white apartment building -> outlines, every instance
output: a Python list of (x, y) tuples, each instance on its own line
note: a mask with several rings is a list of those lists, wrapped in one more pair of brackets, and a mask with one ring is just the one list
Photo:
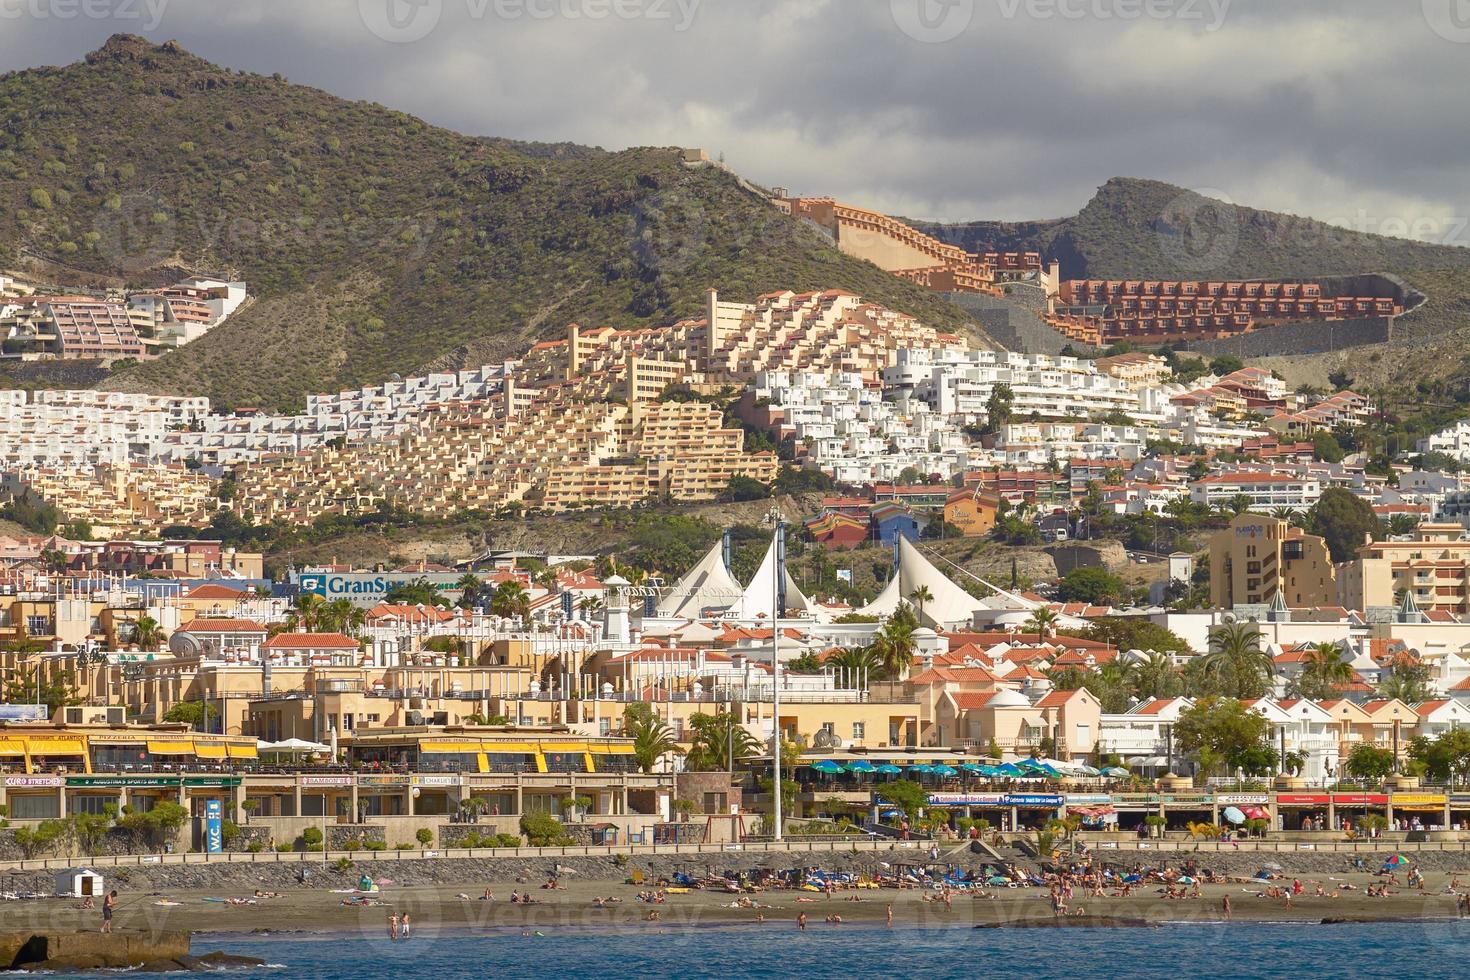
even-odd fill
[(1470, 461), (1470, 419), (1458, 421), (1443, 429), (1416, 442), (1416, 451), (1420, 454), (1434, 452), (1443, 453), (1462, 461)]
[(1234, 498), (1242, 496), (1248, 499), (1252, 510), (1268, 512), (1279, 507), (1303, 511), (1314, 505), (1321, 496), (1322, 486), (1318, 480), (1273, 472), (1227, 472), (1208, 475), (1190, 484), (1190, 499), (1192, 503), (1215, 507), (1226, 505)]

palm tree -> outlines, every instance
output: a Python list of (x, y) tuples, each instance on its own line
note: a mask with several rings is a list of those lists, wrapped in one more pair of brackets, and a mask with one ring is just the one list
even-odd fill
[(1220, 684), (1223, 691), (1230, 696), (1243, 699), (1261, 697), (1264, 693), (1269, 679), (1274, 673), (1274, 662), (1261, 645), (1261, 635), (1252, 623), (1227, 623), (1209, 630), (1209, 650), (1201, 659), (1203, 670)]
[(583, 617), (589, 619), (596, 616), (603, 606), (603, 601), (600, 597), (593, 595), (589, 595), (583, 597), (580, 601), (580, 609)]
[(294, 631), (299, 630), (305, 632), (317, 632), (317, 624), (318, 618), (325, 604), (325, 600), (320, 596), (313, 593), (300, 593), (295, 600), (295, 608), (293, 612), (288, 618), (288, 628)]
[(1121, 713), (1127, 710), (1134, 683), (1134, 668), (1130, 664), (1115, 659), (1084, 678), (1083, 684), (1098, 700), (1102, 711), (1111, 714)]
[(504, 617), (525, 619), (530, 613), (530, 600), (528, 591), (517, 581), (507, 580), (498, 586), (491, 598), (491, 610), (494, 614)]
[(163, 631), (159, 623), (150, 616), (141, 616), (134, 625), (133, 640), (140, 648), (146, 651), (156, 651), (163, 641)]
[(1351, 666), (1341, 658), (1341, 649), (1336, 643), (1323, 641), (1315, 644), (1306, 651), (1301, 672), (1293, 682), (1292, 689), (1297, 695), (1315, 700), (1319, 700), (1335, 696), (1354, 679), (1355, 673)]
[(696, 713), (690, 716), (691, 746), (686, 755), (686, 769), (693, 771), (724, 771), (733, 759), (737, 762), (760, 752), (760, 743), (739, 721), (735, 715), (722, 711), (714, 715)]
[(652, 773), (662, 757), (679, 751), (672, 729), (661, 719), (651, 716), (636, 717), (625, 722), (624, 735), (633, 738), (635, 760), (643, 773)]
[(832, 668), (844, 686), (853, 689), (859, 689), (866, 681), (880, 679), (886, 674), (883, 659), (875, 645), (844, 648), (829, 656), (822, 664), (827, 668)]
[(340, 597), (326, 602), (315, 614), (315, 632), (354, 634), (365, 624), (366, 612), (346, 597)]
[(921, 585), (908, 594), (908, 599), (917, 605), (918, 609), (918, 617), (922, 621), (924, 614), (924, 609), (925, 603), (934, 599), (933, 595), (929, 588), (925, 585)]
[(1133, 692), (1140, 700), (1174, 697), (1182, 693), (1184, 685), (1183, 679), (1173, 665), (1167, 654), (1157, 651), (1149, 651), (1145, 660), (1135, 663), (1132, 668)]
[(902, 680), (910, 670), (916, 645), (914, 634), (919, 627), (918, 621), (911, 609), (902, 604), (888, 618), (875, 636), (873, 646), (888, 677), (895, 680)]
[(1034, 632), (1040, 637), (1054, 636), (1059, 618), (1056, 612), (1043, 606), (1034, 609), (1024, 625), (1025, 632)]
[(482, 585), (480, 578), (472, 573), (467, 572), (457, 581), (456, 586), (461, 592), (460, 607), (469, 608), (473, 606), (478, 598)]

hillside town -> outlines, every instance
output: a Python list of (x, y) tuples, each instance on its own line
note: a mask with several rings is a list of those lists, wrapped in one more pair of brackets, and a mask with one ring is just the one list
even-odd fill
[[(4, 515), (23, 531), (0, 537), (0, 656), (9, 701), (30, 706), (6, 725), (9, 816), (40, 821), (156, 801), (159, 766), (226, 773), (178, 793), (184, 805), (223, 789), (276, 839), (330, 813), (395, 837), (429, 828), (442, 842), (471, 800), (502, 835), (575, 794), (580, 818), (623, 840), (729, 839), (737, 823), (679, 823), (679, 813), (769, 815), (773, 797), (761, 789), (778, 734), (799, 787), (782, 819), (845, 822), (882, 794), (862, 774), (911, 768), (938, 799), (1015, 831), (1082, 811), (1104, 831), (1209, 819), (1247, 798), (1275, 832), (1360, 821), (1456, 828), (1470, 819), (1470, 797), (1428, 789), (1470, 717), (1470, 487), (1451, 464), (1470, 451), (1460, 422), (1385, 461), (1364, 449), (1382, 408), (1355, 390), (1292, 389), (1270, 371), (1169, 350), (1031, 355), (993, 350), (840, 290), (771, 293), (744, 304), (709, 290), (704, 310), (667, 326), (629, 330), (574, 325), (510, 361), (310, 396), (301, 414), (214, 410), (208, 399), (73, 388), (0, 392)], [(798, 489), (804, 514), (736, 526), (683, 566), (622, 561), (591, 539), (582, 555), (488, 549), (470, 558), (396, 565), (286, 564), (231, 537), (253, 528), (313, 530), (324, 520), (495, 521), (761, 500)], [(1052, 577), (975, 573), (954, 546), (1065, 556)], [(330, 757), (331, 777), (262, 768), (264, 753), (293, 743)], [(1221, 773), (1210, 718), (1237, 711), (1255, 734)], [(1023, 804), (985, 784), (1039, 767), (1079, 789), (1033, 792)], [(1156, 780), (1184, 780), (1194, 790), (1135, 804), (1116, 794)], [(738, 578), (732, 533), (769, 547)], [(1382, 793), (1342, 797), (1331, 788), (1348, 780), (1382, 783)], [(969, 269), (1025, 271), (1025, 263), (992, 257)], [(711, 757), (711, 725), (721, 725), (730, 758)], [(858, 775), (849, 785), (823, 785), (829, 766)], [(871, 588), (854, 578), (859, 559), (874, 572)], [(1245, 775), (1262, 790), (1227, 793)], [(1103, 547), (1124, 539), (1123, 562)]]

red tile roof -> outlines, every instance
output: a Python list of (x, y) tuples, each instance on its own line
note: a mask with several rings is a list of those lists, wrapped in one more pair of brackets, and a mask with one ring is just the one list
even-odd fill
[(268, 650), (281, 649), (360, 649), (357, 641), (341, 633), (282, 633), (267, 640), (263, 648)]
[(226, 633), (257, 632), (263, 635), (267, 632), (266, 627), (248, 619), (222, 618), (196, 618), (179, 629), (180, 632), (196, 633)]

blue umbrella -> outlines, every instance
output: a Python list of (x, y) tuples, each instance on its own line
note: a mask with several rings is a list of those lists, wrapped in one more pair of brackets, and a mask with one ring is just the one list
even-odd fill
[(1130, 774), (1129, 770), (1119, 767), (1111, 767), (1103, 770), (1101, 774), (1111, 777), (1127, 778)]
[(1025, 771), (1014, 764), (1010, 763), (1005, 763), (995, 768), (995, 774), (999, 776), (1013, 778), (1025, 775)]
[(910, 766), (908, 772), (916, 774), (924, 774), (932, 772), (933, 768), (929, 765), (920, 763)]
[(811, 769), (824, 774), (837, 774), (843, 771), (842, 765), (832, 760), (823, 760), (813, 764)]
[(875, 772), (875, 767), (869, 762), (865, 760), (857, 760), (848, 764), (846, 768), (848, 772), (858, 774), (869, 774)]
[(936, 765), (931, 770), (932, 774), (943, 777), (951, 777), (957, 775), (958, 771), (954, 768), (947, 765)]
[(1231, 824), (1243, 824), (1246, 818), (1243, 812), (1235, 806), (1228, 806), (1222, 812), (1222, 817)]
[(973, 775), (984, 775), (983, 771), (986, 767), (977, 764), (969, 763), (958, 766), (960, 770)]
[(977, 767), (980, 775), (988, 778), (992, 778), (1002, 774), (1000, 767), (988, 765), (981, 765)]
[(891, 764), (883, 764), (876, 767), (876, 772), (885, 775), (897, 775), (903, 771), (899, 766)]

